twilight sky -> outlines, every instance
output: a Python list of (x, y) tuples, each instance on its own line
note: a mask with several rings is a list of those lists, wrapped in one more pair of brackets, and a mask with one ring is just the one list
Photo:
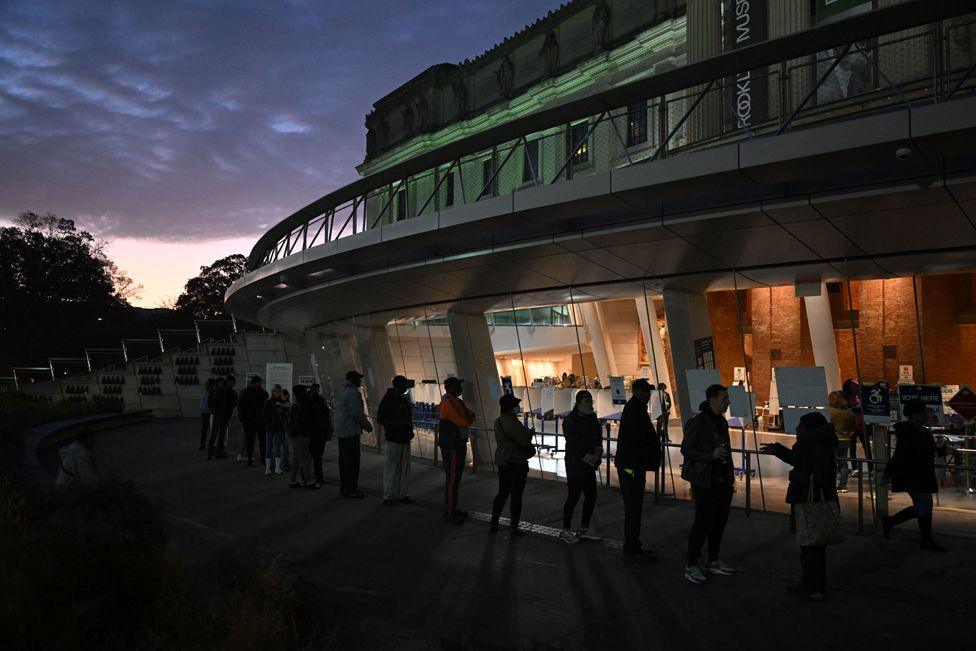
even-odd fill
[(196, 0), (192, 1), (0, 0), (0, 220), (9, 220), (22, 211), (51, 212), (73, 219), (110, 243), (109, 253), (144, 289), (136, 304), (152, 307), (177, 294), (199, 266), (231, 253), (247, 253), (264, 228), (318, 197), (355, 178), (355, 167), (364, 157), (364, 117), (373, 102), (433, 64), (471, 58), (558, 6), (558, 0)]

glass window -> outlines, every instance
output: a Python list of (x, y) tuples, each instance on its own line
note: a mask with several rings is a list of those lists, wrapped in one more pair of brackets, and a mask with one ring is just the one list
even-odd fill
[(444, 183), (445, 191), (444, 206), (449, 207), (453, 205), (454, 201), (454, 190), (455, 192), (454, 173), (452, 170), (447, 176)]
[(509, 310), (507, 311), (495, 312), (492, 316), (495, 326), (509, 326), (514, 325), (515, 321), (513, 312)]
[(538, 164), (539, 158), (539, 140), (534, 140), (525, 142), (523, 160), (522, 183), (534, 182), (538, 178), (539, 172)]
[(493, 188), (489, 187), (489, 183), (492, 179), (494, 166), (493, 165), (493, 159), (489, 158), (482, 161), (482, 195), (489, 195), (493, 194)]
[(574, 153), (572, 161), (573, 165), (584, 163), (589, 161), (588, 137), (588, 131), (589, 127), (587, 122), (583, 122), (572, 126), (571, 135), (573, 146), (579, 145)]
[(524, 326), (528, 326), (532, 324), (532, 319), (531, 310), (527, 309), (520, 309), (515, 311), (516, 325)]
[(400, 221), (407, 218), (407, 200), (406, 189), (401, 189), (397, 192), (396, 207), (396, 221)]
[(627, 146), (631, 147), (647, 142), (647, 107), (645, 102), (639, 102), (629, 106), (628, 110), (627, 135)]
[(551, 315), (551, 308), (547, 307), (543, 307), (539, 308), (531, 308), (531, 314), (532, 324), (536, 326), (548, 326), (552, 324)]

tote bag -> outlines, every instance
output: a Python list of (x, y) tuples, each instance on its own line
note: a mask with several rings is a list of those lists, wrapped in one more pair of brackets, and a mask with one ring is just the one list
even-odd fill
[[(797, 544), (801, 546), (822, 546), (840, 543), (846, 538), (840, 519), (839, 505), (835, 502), (822, 500), (794, 504), (794, 510)], [(809, 500), (815, 500), (813, 473), (810, 477), (808, 495)]]

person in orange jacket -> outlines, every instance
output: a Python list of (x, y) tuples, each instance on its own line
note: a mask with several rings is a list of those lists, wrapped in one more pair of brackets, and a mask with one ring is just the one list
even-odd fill
[(440, 420), (438, 427), (438, 442), (444, 462), (445, 474), (445, 509), (444, 516), (447, 521), (456, 524), (461, 524), (468, 514), (458, 509), (458, 492), (462, 474), (466, 461), (468, 430), (475, 421), (475, 413), (468, 408), (460, 398), (463, 382), (460, 378), (451, 377), (444, 381), (445, 394), (438, 408)]

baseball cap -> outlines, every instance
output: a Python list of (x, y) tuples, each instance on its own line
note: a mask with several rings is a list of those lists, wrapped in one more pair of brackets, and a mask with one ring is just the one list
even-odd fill
[(502, 409), (513, 409), (518, 406), (521, 401), (522, 400), (511, 394), (503, 394), (499, 400), (499, 404)]
[(653, 389), (650, 383), (646, 379), (640, 378), (633, 381), (631, 385), (632, 391), (650, 391)]
[(364, 375), (355, 370), (351, 370), (346, 373), (346, 379), (351, 381), (360, 379), (364, 377)]
[(448, 377), (444, 382), (444, 386), (446, 387), (463, 384), (464, 380), (457, 377)]

